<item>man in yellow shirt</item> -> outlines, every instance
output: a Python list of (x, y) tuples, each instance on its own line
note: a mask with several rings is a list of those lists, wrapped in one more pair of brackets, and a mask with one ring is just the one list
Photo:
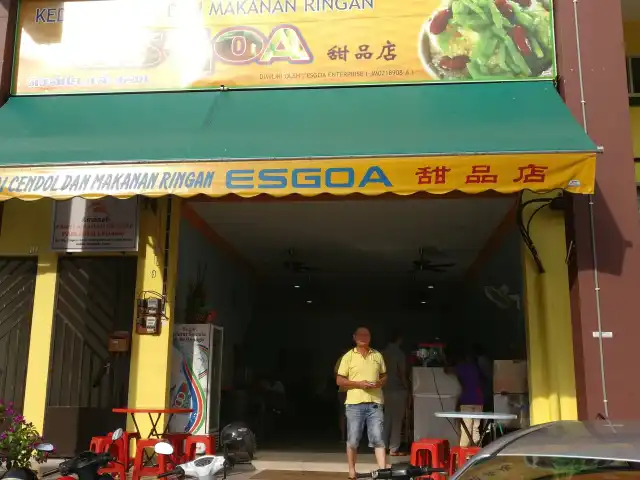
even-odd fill
[[(338, 395), (337, 397), (339, 405), (340, 410), (339, 421), (339, 425), (341, 437), (341, 441), (346, 441), (346, 413), (345, 409), (346, 407), (345, 403), (346, 401), (347, 389), (344, 387), (338, 387)], [(342, 356), (340, 356), (337, 361), (334, 368), (334, 376), (337, 376), (338, 371), (340, 364), (342, 360)]]
[(359, 327), (354, 334), (353, 338), (356, 345), (343, 356), (339, 364), (336, 382), (339, 387), (347, 389), (347, 393), (345, 405), (347, 425), (347, 457), (349, 472), (349, 479), (355, 479), (357, 451), (363, 431), (366, 424), (369, 445), (375, 449), (375, 455), (379, 468), (386, 468), (386, 448), (383, 438), (383, 424), (384, 420), (382, 388), (386, 380), (386, 367), (382, 354), (370, 347), (371, 335), (367, 328)]

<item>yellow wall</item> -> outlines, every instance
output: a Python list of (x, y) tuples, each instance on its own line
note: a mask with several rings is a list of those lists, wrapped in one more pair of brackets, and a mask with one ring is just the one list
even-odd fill
[(632, 130), (633, 146), (634, 158), (640, 158), (640, 106), (638, 107), (630, 107), (631, 128)]
[[(543, 207), (536, 215), (531, 224), (530, 234), (545, 269), (545, 273), (540, 274), (531, 254), (523, 244), (525, 291), (525, 311), (527, 326), (527, 341), (529, 364), (529, 378), (531, 405), (531, 423), (536, 424), (559, 420), (577, 420), (577, 407), (568, 275), (566, 260), (565, 226), (563, 214)], [(532, 204), (525, 208), (524, 219), (525, 225), (531, 215), (541, 204)], [(534, 198), (533, 194), (524, 195), (524, 200)]]
[[(640, 22), (626, 22), (624, 25), (624, 30), (625, 50), (627, 56), (640, 56)], [(640, 158), (640, 106), (636, 107), (630, 107), (631, 124), (634, 150), (634, 158)], [(637, 181), (640, 181), (638, 174), (636, 174)]]
[[(50, 250), (53, 204), (48, 199), (31, 202), (13, 200), (5, 203), (0, 238), (0, 256), (38, 256), (38, 264), (26, 382), (24, 415), (40, 432), (43, 428), (47, 391), (49, 363), (56, 292), (58, 255)], [(145, 336), (133, 335), (129, 398), (129, 407), (162, 408), (166, 406), (170, 371), (171, 321), (163, 325), (161, 336)], [(149, 209), (141, 209), (140, 222), (140, 244), (136, 291), (150, 290), (162, 293), (162, 275), (164, 258), (165, 220), (169, 198), (157, 201), (158, 209), (156, 214)], [(172, 207), (171, 238), (171, 253), (169, 257), (167, 319), (173, 318), (173, 301), (177, 268), (178, 237), (180, 216), (180, 201), (174, 198)], [(143, 432), (148, 431), (149, 425), (146, 416), (140, 416), (138, 420)]]
[(51, 201), (43, 200), (32, 202), (14, 200), (5, 202), (0, 239), (0, 256), (38, 256), (38, 264), (33, 311), (25, 393), (24, 416), (42, 432), (46, 399), (50, 349), (57, 275), (57, 255), (50, 250), (53, 205)]
[[(150, 208), (142, 207), (140, 219), (140, 234), (136, 292), (139, 294), (146, 291), (163, 292), (162, 275), (165, 258), (166, 219), (169, 202), (173, 202), (171, 206), (170, 237), (170, 250), (168, 263), (167, 306), (167, 321), (163, 322), (160, 335), (133, 335), (132, 342), (128, 408), (165, 408), (168, 403), (169, 386), (171, 369), (172, 331), (176, 282), (179, 233), (181, 210), (181, 199), (165, 197), (157, 201), (157, 208), (155, 212)], [(147, 415), (141, 415), (136, 418), (144, 435), (148, 432), (151, 426)], [(129, 416), (127, 428), (132, 431), (133, 425)]]
[(640, 55), (640, 22), (624, 22), (624, 32), (625, 50), (627, 55)]

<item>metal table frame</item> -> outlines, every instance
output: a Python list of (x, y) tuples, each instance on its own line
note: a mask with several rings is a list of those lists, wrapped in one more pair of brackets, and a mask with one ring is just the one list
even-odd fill
[(470, 446), (481, 446), (486, 435), (490, 430), (495, 434), (495, 430), (494, 426), (496, 421), (503, 421), (514, 420), (518, 418), (516, 414), (488, 412), (436, 412), (434, 415), (439, 418), (456, 419), (463, 420), (467, 419), (482, 420), (486, 420), (490, 422), (490, 425), (483, 429), (480, 440), (480, 445), (476, 445), (473, 440), (473, 436), (464, 421), (460, 422), (463, 429), (469, 440)]

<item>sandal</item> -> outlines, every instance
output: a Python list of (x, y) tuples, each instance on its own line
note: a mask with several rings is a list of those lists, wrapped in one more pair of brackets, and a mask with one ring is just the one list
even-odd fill
[(406, 456), (410, 455), (408, 453), (400, 452), (393, 452), (389, 455), (393, 457), (399, 457)]

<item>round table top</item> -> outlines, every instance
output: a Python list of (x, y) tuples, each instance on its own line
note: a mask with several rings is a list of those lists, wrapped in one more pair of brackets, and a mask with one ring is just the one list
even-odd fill
[(139, 413), (158, 414), (186, 414), (194, 412), (192, 409), (176, 408), (164, 408), (160, 409), (156, 408), (114, 408), (111, 412), (118, 413), (135, 414)]
[(435, 412), (434, 416), (441, 418), (469, 419), (492, 420), (513, 420), (519, 417), (515, 414), (506, 413), (486, 412)]

